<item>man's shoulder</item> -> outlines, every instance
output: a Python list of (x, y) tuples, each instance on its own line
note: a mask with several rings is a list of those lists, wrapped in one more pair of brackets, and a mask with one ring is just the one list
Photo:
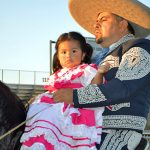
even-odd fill
[(133, 47), (139, 47), (144, 49), (148, 51), (150, 51), (150, 40), (149, 39), (141, 38), (135, 38), (137, 39), (133, 39), (126, 42), (122, 44), (123, 53), (124, 52), (128, 50)]
[(133, 47), (141, 47), (145, 49), (146, 47), (146, 49), (149, 48), (150, 50), (150, 40), (149, 39), (139, 38), (135, 38), (137, 39), (133, 39), (126, 42), (122, 45), (123, 47), (124, 48), (129, 49)]

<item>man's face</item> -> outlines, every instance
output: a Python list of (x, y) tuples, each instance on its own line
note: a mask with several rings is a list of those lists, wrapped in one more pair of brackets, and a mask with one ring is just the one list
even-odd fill
[(96, 42), (102, 46), (103, 47), (108, 47), (112, 44), (120, 39), (121, 33), (121, 20), (120, 20), (116, 17), (117, 16), (113, 14), (108, 12), (102, 12), (104, 13), (100, 13), (97, 18), (95, 26), (95, 32)]

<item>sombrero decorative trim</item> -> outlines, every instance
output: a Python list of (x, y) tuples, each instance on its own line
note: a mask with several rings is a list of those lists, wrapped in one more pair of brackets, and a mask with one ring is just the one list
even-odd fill
[(83, 28), (93, 34), (94, 34), (94, 25), (96, 21), (97, 15), (100, 12), (110, 12), (120, 16), (128, 20), (131, 24), (135, 31), (135, 36), (138, 37), (144, 37), (150, 34), (150, 8), (136, 0), (69, 0), (69, 9), (72, 16)]

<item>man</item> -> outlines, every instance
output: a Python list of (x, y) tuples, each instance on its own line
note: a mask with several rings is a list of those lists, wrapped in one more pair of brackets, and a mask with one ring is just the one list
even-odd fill
[[(104, 48), (109, 48), (109, 50), (100, 64), (106, 62), (110, 63), (111, 67), (109, 71), (105, 75), (107, 82), (106, 84), (96, 85), (90, 85), (87, 87), (76, 90), (68, 89), (62, 89), (54, 93), (54, 100), (57, 102), (65, 101), (67, 103), (73, 103), (75, 107), (82, 108), (88, 108), (106, 106), (103, 116), (103, 131), (101, 143), (97, 147), (97, 149), (104, 150), (135, 150), (139, 145), (145, 146), (139, 142), (143, 142), (142, 135), (144, 129), (146, 125), (146, 121), (150, 106), (150, 41), (145, 39), (135, 39), (135, 37), (144, 37), (150, 34), (150, 8), (135, 0), (69, 0), (69, 6), (71, 14), (78, 23), (89, 32), (95, 35), (97, 44), (98, 43)], [(138, 148), (142, 150), (142, 147)]]

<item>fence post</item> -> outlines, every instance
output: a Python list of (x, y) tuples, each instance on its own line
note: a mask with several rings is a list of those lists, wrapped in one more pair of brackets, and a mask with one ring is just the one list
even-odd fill
[(2, 70), (2, 83), (3, 81), (3, 68)]

